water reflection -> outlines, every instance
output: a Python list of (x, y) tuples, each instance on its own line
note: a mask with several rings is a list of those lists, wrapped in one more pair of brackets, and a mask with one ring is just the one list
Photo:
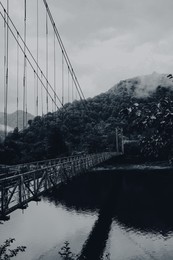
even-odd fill
[[(61, 203), (70, 209), (74, 209), (80, 212), (89, 211), (94, 212), (98, 212), (98, 218), (93, 227), (80, 253), (80, 259), (101, 259), (104, 253), (110, 235), (110, 231), (115, 225), (120, 227), (122, 234), (124, 231), (127, 237), (135, 234), (136, 247), (143, 248), (142, 245), (138, 245), (137, 240), (139, 237), (144, 236), (146, 241), (142, 243), (145, 245), (147, 240), (152, 239), (152, 235), (157, 242), (162, 237), (165, 241), (173, 237), (173, 218), (172, 203), (173, 191), (172, 187), (173, 183), (173, 178), (172, 174), (165, 171), (148, 171), (144, 173), (143, 171), (134, 171), (130, 173), (121, 170), (117, 172), (96, 172), (87, 176), (78, 179), (54, 192), (48, 196), (49, 200), (54, 202), (57, 205)], [(148, 252), (146, 248), (142, 250), (145, 255), (143, 259), (147, 256), (154, 259), (153, 252)], [(128, 238), (128, 240), (132, 240), (132, 238)]]
[(162, 173), (154, 172), (154, 175), (152, 172), (143, 174), (139, 173), (133, 173), (133, 174), (118, 172), (104, 172), (102, 171), (79, 178), (75, 180), (67, 185), (63, 186), (49, 194), (46, 195), (48, 199), (57, 205), (60, 203), (69, 209), (73, 209), (80, 212), (90, 211), (91, 212), (99, 212), (105, 204), (111, 205), (111, 209), (113, 212), (113, 218), (126, 226), (128, 228), (133, 228), (142, 232), (149, 232), (156, 233), (158, 232), (165, 236), (173, 231), (173, 212), (172, 208), (173, 188), (173, 175), (163, 171)]
[(61, 206), (61, 204), (56, 208), (53, 203), (49, 203), (47, 200), (43, 201), (43, 200), (37, 204), (34, 202), (30, 203), (28, 208), (22, 213), (20, 209), (12, 213), (11, 216), (10, 221), (5, 222), (4, 225), (0, 225), (0, 244), (2, 244), (7, 238), (11, 237), (16, 239), (16, 243), (14, 243), (14, 247), (17, 247), (19, 245), (25, 245), (27, 248), (25, 253), (21, 253), (13, 260), (49, 260), (58, 260), (62, 259), (58, 256), (58, 252), (60, 248), (66, 240), (70, 241), (73, 251), (77, 253), (82, 247), (97, 217), (90, 214), (80, 214), (73, 210), (68, 211), (65, 207)]
[(67, 239), (70, 243), (71, 249), (74, 254), (79, 254), (81, 260), (85, 259), (93, 260), (102, 259), (109, 251), (111, 260), (153, 259), (162, 260), (168, 260), (172, 259), (173, 253), (173, 214), (172, 209), (173, 187), (173, 178), (172, 173), (156, 171), (149, 171), (145, 172), (141, 170), (124, 171), (120, 169), (116, 171), (108, 171), (92, 172), (86, 176), (82, 176), (46, 195), (38, 205), (32, 201), (23, 215), (19, 210), (12, 213), (10, 221), (0, 226), (0, 243), (9, 237), (15, 237), (18, 246), (19, 244), (27, 246), (26, 254), (17, 256), (16, 260), (61, 260), (58, 252)]

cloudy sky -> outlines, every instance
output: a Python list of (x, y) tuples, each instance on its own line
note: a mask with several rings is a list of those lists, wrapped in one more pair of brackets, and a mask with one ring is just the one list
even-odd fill
[[(80, 83), (86, 97), (91, 97), (107, 90), (120, 80), (140, 75), (150, 74), (154, 71), (161, 73), (173, 73), (173, 0), (71, 0), (47, 0), (51, 11)], [(27, 27), (28, 33), (27, 38), (27, 42), (34, 55), (36, 55), (36, 0), (27, 0)], [(39, 0), (39, 61), (45, 72), (45, 9), (42, 0)], [(24, 0), (9, 0), (10, 4), (10, 14), (22, 35), (23, 31), (23, 4)], [(11, 82), (15, 83), (16, 57), (16, 48), (15, 43), (11, 38), (10, 47)], [(50, 68), (53, 61), (53, 33), (49, 28), (49, 62)], [(15, 108), (15, 85), (10, 92), (13, 111)], [(32, 79), (32, 72), (28, 71), (30, 85), (34, 85)], [(1, 97), (1, 104), (3, 104), (3, 83), (0, 90)], [(3, 37), (1, 39), (1, 56), (3, 61)], [(57, 56), (57, 69), (60, 65), (61, 56)], [(3, 21), (1, 17), (0, 30), (3, 35)], [(1, 77), (3, 82), (3, 64), (1, 61)], [(53, 76), (52, 69), (49, 69), (49, 77)], [(33, 90), (28, 90), (29, 96), (33, 95)], [(22, 58), (21, 56), (20, 69), (22, 75)], [(1, 3), (6, 4), (6, 0), (2, 0)], [(53, 85), (53, 79), (49, 80)], [(61, 76), (57, 73), (57, 78)], [(0, 110), (2, 112), (3, 106)]]

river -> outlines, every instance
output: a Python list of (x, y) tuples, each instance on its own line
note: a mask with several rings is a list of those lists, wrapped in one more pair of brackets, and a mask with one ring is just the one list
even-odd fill
[(165, 260), (169, 260), (173, 259), (173, 214), (172, 210), (173, 186), (173, 175), (169, 169), (156, 169), (152, 170), (144, 169), (114, 169), (110, 167), (107, 169), (98, 169), (76, 179), (70, 183), (62, 186), (41, 198), (41, 202), (30, 202), (28, 208), (22, 212), (21, 210), (17, 210), (10, 215), (10, 220), (5, 222), (0, 225), (0, 245), (8, 238), (16, 238), (13, 247), (23, 245), (27, 247), (25, 252), (17, 255), (13, 260), (61, 260), (59, 252), (64, 245), (65, 241), (69, 241), (70, 251), (80, 255), (80, 259), (84, 258), (92, 260), (102, 259), (121, 260), (135, 260), (140, 259), (147, 260), (152, 259)]

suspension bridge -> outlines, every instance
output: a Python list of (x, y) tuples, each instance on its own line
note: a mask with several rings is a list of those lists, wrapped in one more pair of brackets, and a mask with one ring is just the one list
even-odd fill
[[(65, 103), (69, 103), (79, 99), (86, 106), (84, 94), (58, 30), (50, 9), (46, 0), (40, 0), (32, 1), (31, 7), (31, 1), (23, 0), (23, 6), (21, 16), (19, 30), (12, 15), (13, 11), (9, 0), (0, 1), (0, 29), (2, 37), (0, 57), (3, 62), (1, 64), (3, 75), (0, 76), (4, 82), (3, 94), (4, 114), (4, 132), (6, 137), (8, 133), (8, 114), (11, 109), (16, 109), (17, 113), (16, 126), (19, 129), (19, 118), (18, 111), (21, 109), (23, 114), (21, 131), (28, 127), (27, 111), (32, 111), (35, 116), (43, 116), (51, 112), (55, 112), (64, 107)], [(121, 151), (119, 151), (119, 136), (118, 129), (115, 130), (117, 152), (106, 152), (98, 154), (93, 154), (72, 156), (9, 166), (5, 165), (0, 165), (0, 219), (6, 219), (10, 213), (19, 208), (25, 209), (31, 200), (37, 200), (40, 195), (56, 186), (84, 173), (93, 167), (106, 160), (123, 153), (123, 142), (121, 142)], [(121, 133), (121, 139), (123, 138)]]
[(31, 200), (39, 200), (39, 196), (60, 184), (65, 183), (69, 181), (73, 178), (86, 173), (90, 169), (95, 166), (115, 156), (121, 155), (118, 153), (112, 153), (104, 152), (106, 153), (84, 155), (76, 156), (72, 156), (64, 158), (59, 158), (37, 162), (12, 166), (2, 166), (6, 168), (6, 173), (0, 175), (0, 219), (7, 219), (10, 217), (6, 216), (18, 208), (25, 209), (28, 205)]

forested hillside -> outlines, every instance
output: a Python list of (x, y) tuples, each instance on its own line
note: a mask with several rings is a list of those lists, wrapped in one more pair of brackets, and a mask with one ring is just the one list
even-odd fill
[(163, 75), (157, 74), (152, 74), (145, 78), (145, 85), (144, 78), (138, 77), (122, 81), (107, 92), (85, 101), (75, 101), (71, 104), (67, 104), (55, 114), (50, 113), (43, 118), (39, 117), (29, 121), (29, 127), (22, 132), (15, 131), (6, 138), (5, 142), (1, 144), (0, 157), (2, 162), (11, 158), (10, 162), (28, 161), (49, 158), (64, 154), (71, 154), (75, 152), (85, 152), (87, 153), (111, 150), (115, 150), (115, 128), (119, 125), (123, 126), (124, 130), (124, 135), (126, 140), (138, 140), (142, 156), (147, 158), (156, 158), (167, 159), (172, 157), (173, 133), (172, 129), (173, 123), (173, 83)]

